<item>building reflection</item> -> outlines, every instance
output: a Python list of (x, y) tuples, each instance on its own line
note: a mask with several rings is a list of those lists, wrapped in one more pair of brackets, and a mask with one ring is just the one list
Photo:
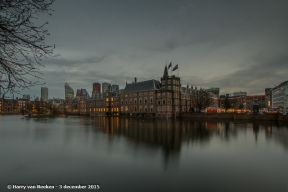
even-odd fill
[[(162, 148), (165, 155), (169, 156), (170, 153), (179, 153), (181, 150), (181, 146), (183, 142), (190, 142), (188, 143), (199, 142), (204, 143), (209, 141), (212, 136), (218, 136), (222, 139), (228, 141), (232, 138), (236, 138), (239, 131), (243, 129), (246, 133), (248, 128), (252, 128), (255, 137), (255, 141), (257, 142), (260, 130), (263, 128), (266, 139), (270, 138), (277, 133), (276, 129), (281, 129), (281, 135), (284, 129), (284, 132), (283, 141), (287, 147), (287, 127), (284, 125), (279, 126), (277, 122), (257, 122), (241, 121), (237, 122), (223, 121), (199, 121), (184, 119), (160, 119), (150, 118), (152, 119), (113, 117), (92, 117), (94, 120), (94, 124), (95, 128), (102, 130), (112, 138), (116, 135), (119, 136), (124, 136), (137, 143), (144, 143), (151, 147), (157, 146)], [(285, 129), (279, 128), (284, 126)], [(272, 133), (276, 130), (275, 134)]]

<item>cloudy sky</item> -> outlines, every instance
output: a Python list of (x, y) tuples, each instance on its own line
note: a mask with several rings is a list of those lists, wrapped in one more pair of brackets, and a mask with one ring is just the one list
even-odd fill
[[(258, 0), (228, 0), (224, 1), (220, 0), (187, 0), (167, 0), (163, 1), (149, 0), (56, 0), (52, 7), (54, 11), (52, 16), (43, 15), (39, 16), (39, 21), (43, 23), (49, 21), (47, 28), (51, 34), (47, 39), (47, 44), (56, 45), (55, 53), (61, 54), (56, 58), (50, 58), (43, 61), (45, 68), (40, 68), (44, 78), (45, 86), (49, 88), (49, 98), (54, 97), (64, 98), (64, 83), (68, 82), (73, 89), (86, 88), (91, 95), (92, 83), (97, 82), (101, 83), (106, 82), (119, 85), (123, 89), (126, 81), (132, 82), (135, 76), (140, 81), (151, 79), (159, 80), (163, 73), (166, 63), (179, 64), (179, 70), (172, 73), (180, 76), (182, 85), (192, 85), (205, 88), (220, 87), (221, 94), (245, 91), (250, 95), (259, 94), (264, 94), (264, 89), (278, 84), (288, 79), (288, 0)], [(20, 91), (24, 94), (29, 93), (33, 96), (40, 96), (40, 86), (24, 91)]]

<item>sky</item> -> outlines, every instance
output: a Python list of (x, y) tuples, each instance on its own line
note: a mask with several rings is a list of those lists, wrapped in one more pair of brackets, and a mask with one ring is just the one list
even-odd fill
[(172, 62), (172, 66), (179, 65), (179, 69), (171, 73), (181, 77), (182, 86), (195, 86), (204, 88), (219, 87), (221, 94), (243, 91), (250, 95), (264, 94), (264, 89), (273, 87), (288, 79), (288, 0), (252, 0), (226, 0), (187, 0), (166, 0), (161, 1), (153, 0), (56, 0), (52, 7), (52, 16), (46, 15), (40, 15), (37, 22), (41, 23), (50, 22), (46, 27), (51, 34), (46, 39), (47, 44), (56, 46), (55, 53), (59, 54), (59, 57), (45, 59), (42, 63), (45, 67), (38, 66), (43, 74), (43, 81), (44, 85), (33, 87), (29, 90), (21, 90), (21, 94), (30, 94), (32, 98), (41, 96), (41, 86), (49, 87), (49, 98), (56, 97), (64, 98), (64, 85), (66, 81), (74, 90), (84, 88), (91, 94), (93, 82), (117, 84), (124, 89), (126, 82), (131, 83), (136, 76), (138, 82), (153, 79), (159, 80), (163, 75), (165, 64)]

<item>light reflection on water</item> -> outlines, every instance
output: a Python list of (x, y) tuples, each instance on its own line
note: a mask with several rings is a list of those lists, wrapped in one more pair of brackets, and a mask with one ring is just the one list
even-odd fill
[(157, 119), (90, 117), (77, 117), (46, 119), (23, 119), (19, 116), (0, 116), (0, 150), (1, 154), (0, 163), (0, 190), (5, 190), (8, 184), (56, 184), (99, 184), (102, 191), (213, 191), (280, 191), (287, 192), (287, 178), (288, 136), (287, 123), (280, 122), (218, 121), (195, 121), (184, 119)]

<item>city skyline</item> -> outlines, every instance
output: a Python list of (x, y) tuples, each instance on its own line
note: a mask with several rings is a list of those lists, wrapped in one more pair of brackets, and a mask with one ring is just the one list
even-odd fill
[[(74, 90), (79, 87), (84, 88), (91, 94), (93, 82), (117, 84), (123, 89), (127, 81), (132, 82), (135, 76), (140, 81), (152, 79), (159, 80), (162, 74), (166, 63), (179, 64), (179, 74), (183, 87), (187, 84), (204, 88), (219, 87), (222, 94), (243, 91), (250, 95), (264, 94), (265, 88), (277, 85), (286, 80), (288, 71), (285, 67), (288, 61), (287, 52), (288, 28), (286, 24), (288, 16), (286, 9), (288, 5), (287, 1), (252, 1), (230, 2), (222, 1), (217, 2), (209, 1), (165, 1), (165, 3), (148, 1), (135, 2), (131, 1), (120, 2), (116, 1), (69, 1), (69, 7), (66, 1), (55, 1), (52, 7), (55, 11), (52, 16), (40, 15), (37, 22), (42, 24), (48, 21), (47, 28), (51, 34), (46, 40), (48, 44), (56, 45), (55, 53), (60, 53), (60, 57), (44, 59), (42, 63), (46, 68), (39, 67), (44, 79), (45, 86), (49, 88), (49, 97), (57, 97), (64, 98), (63, 83), (68, 82)], [(27, 90), (21, 90), (21, 93), (40, 96), (40, 88), (43, 84)]]

